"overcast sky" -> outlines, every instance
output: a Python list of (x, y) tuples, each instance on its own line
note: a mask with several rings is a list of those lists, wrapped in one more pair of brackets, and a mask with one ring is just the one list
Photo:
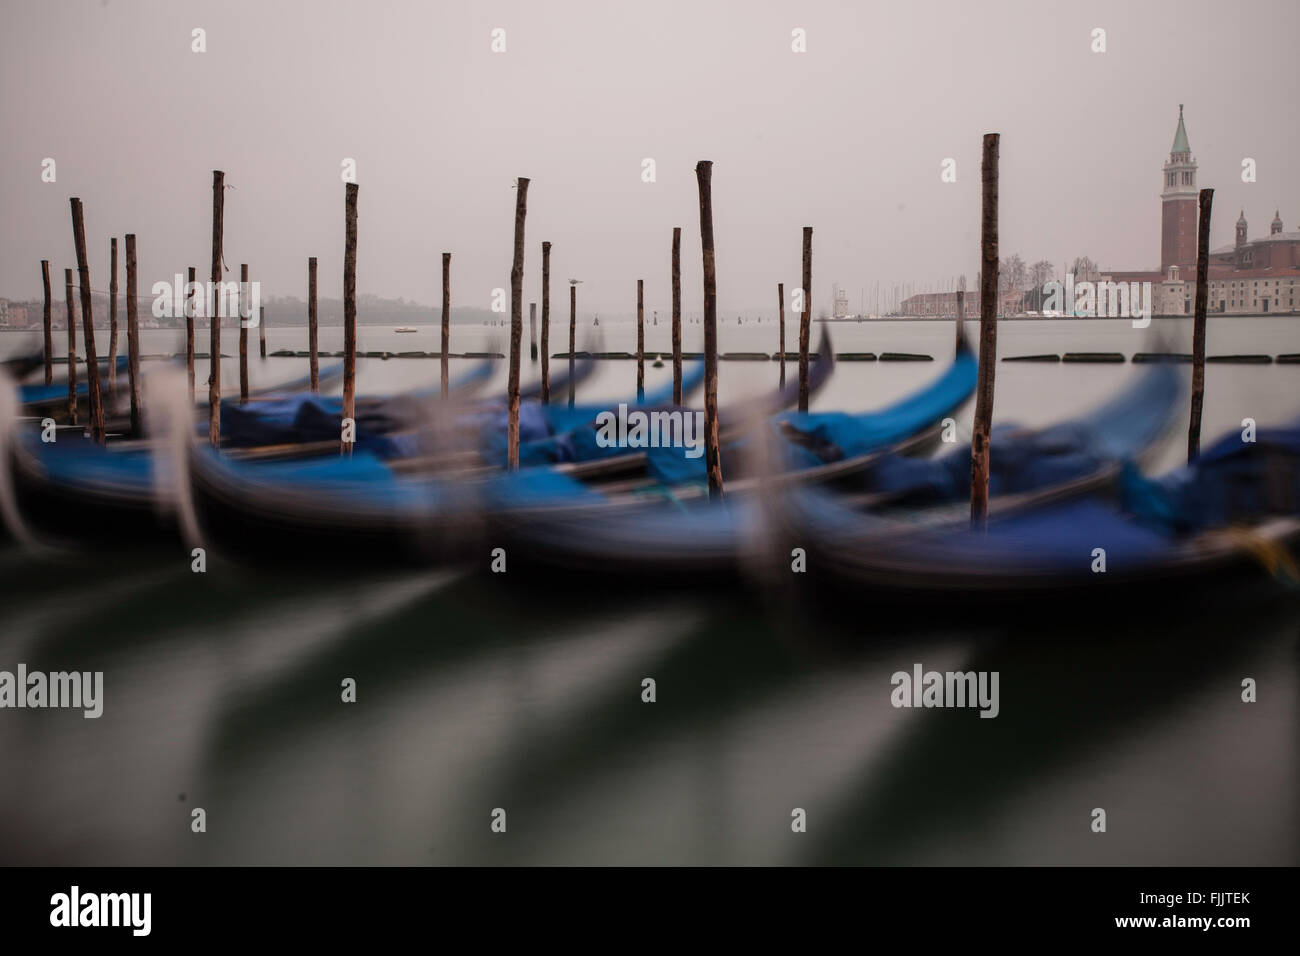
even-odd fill
[[(637, 277), (646, 278), (647, 309), (668, 309), (671, 228), (683, 226), (683, 305), (697, 312), (701, 295), (695, 160), (712, 159), (720, 308), (726, 313), (774, 309), (776, 282), (799, 283), (801, 226), (814, 226), (814, 310), (828, 307), (832, 281), (848, 288), (853, 306), (874, 281), (937, 283), (978, 269), (980, 136), (1001, 132), (1002, 251), (1059, 263), (1085, 253), (1111, 269), (1158, 267), (1161, 173), (1182, 103), (1202, 186), (1216, 187), (1212, 244), (1229, 243), (1240, 206), (1258, 236), (1279, 206), (1288, 231), (1300, 228), (1299, 2), (1058, 3), (604, 2), (167, 2), (6, 0), (0, 32), (2, 208), (0, 295), (38, 296), (40, 258), (51, 258), (56, 277), (74, 261), (68, 198), (85, 202), (93, 287), (107, 289), (108, 236), (137, 233), (142, 290), (191, 264), (206, 276), (210, 259), (211, 170), (226, 173), (225, 248), (231, 279), (246, 260), (267, 295), (306, 295), (306, 257), (319, 256), (322, 296), (340, 295), (343, 243), (342, 160), (354, 157), (360, 186), (358, 290), (433, 304), (440, 300), (440, 252), (453, 252), (453, 302), (487, 308), (493, 287), (509, 287), (515, 176), (529, 176), (525, 300), (540, 297), (540, 242), (553, 241), (552, 308), (567, 310), (565, 279), (581, 278), (582, 311), (633, 312)], [(1245, 156), (1257, 160), (1257, 182), (1240, 180)], [(941, 164), (956, 159), (957, 183), (941, 183)], [(806, 30), (807, 53), (791, 52), (794, 29)], [(44, 158), (56, 160), (57, 182), (41, 182)], [(194, 28), (206, 30), (206, 53), (191, 52)], [(1095, 27), (1106, 30), (1106, 53), (1091, 52)], [(506, 52), (492, 53), (493, 28), (505, 29)], [(657, 182), (641, 182), (645, 158), (655, 159)]]

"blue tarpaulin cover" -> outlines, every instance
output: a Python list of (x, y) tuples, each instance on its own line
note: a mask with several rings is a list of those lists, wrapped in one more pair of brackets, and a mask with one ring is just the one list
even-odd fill
[[(804, 468), (868, 454), (912, 436), (962, 404), (972, 393), (976, 385), (977, 361), (972, 352), (963, 346), (943, 375), (922, 389), (881, 410), (858, 414), (836, 412), (818, 413), (786, 413), (775, 418), (775, 427), (792, 438), (782, 438), (790, 447), (782, 449), (786, 467)], [(683, 447), (661, 447), (647, 450), (647, 466), (651, 475), (662, 484), (671, 486), (707, 480), (705, 457), (690, 458)], [(740, 453), (744, 446), (737, 441), (722, 449), (724, 476), (728, 457)]]

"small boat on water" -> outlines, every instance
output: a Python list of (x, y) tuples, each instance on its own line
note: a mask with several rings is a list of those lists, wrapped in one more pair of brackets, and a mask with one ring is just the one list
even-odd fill
[[(174, 487), (166, 444), (159, 441), (121, 441), (102, 446), (72, 435), (57, 442), (43, 442), (38, 429), (16, 429), (9, 462), (0, 465), (11, 469), (18, 508), (39, 535), (63, 541), (92, 540), (98, 542), (174, 539), (177, 531), (171, 500)], [(223, 457), (236, 456), (251, 475), (304, 474), (309, 480), (297, 493), (310, 496), (310, 476), (324, 470), (315, 463), (323, 453), (336, 457), (341, 429), (341, 397), (288, 393), (282, 385), (274, 396), (244, 404), (222, 402)], [(425, 394), (357, 398), (357, 454), (388, 462), (401, 459), (409, 470), (417, 470), (421, 462), (410, 457), (416, 435), (408, 430), (416, 416), (428, 415), (437, 402), (437, 388)], [(494, 362), (485, 359), (452, 382), (449, 392), (455, 402), (490, 377)], [(470, 406), (469, 415), (504, 420), (504, 403)], [(590, 358), (575, 366), (575, 380), (585, 378), (595, 366)], [(540, 386), (533, 384), (520, 391), (525, 401), (535, 400)], [(551, 381), (556, 393), (567, 385), (567, 376), (561, 374)], [(200, 425), (187, 438), (192, 441), (207, 425)]]
[[(296, 394), (274, 403), (255, 403), (223, 409), (222, 446), (227, 449), (250, 449), (250, 455), (261, 453), (252, 450), (273, 446), (276, 457), (307, 456), (336, 450), (342, 426), (342, 399), (338, 396), (316, 396)], [(440, 386), (385, 396), (357, 396), (355, 450), (368, 450), (385, 459), (409, 459), (419, 453), (418, 430), (428, 421), (440, 398)], [(502, 399), (471, 403), (472, 397), (493, 374), (495, 361), (485, 358), (449, 383), (448, 396), (455, 403), (469, 406), (460, 417), (461, 430), (485, 425), (490, 418), (499, 419), (498, 429), (504, 433), (506, 412)], [(526, 421), (540, 406), (540, 382), (534, 382), (520, 388), (521, 414)], [(570, 380), (566, 370), (551, 379), (552, 405), (537, 414), (558, 414), (558, 403)], [(595, 361), (587, 358), (574, 365), (573, 381), (580, 384), (594, 372)]]
[[(333, 457), (312, 461), (249, 466), (196, 443), (188, 456), (190, 498), (198, 525), (213, 546), (256, 560), (336, 556), (339, 550), (376, 564), (434, 563), (471, 557), (488, 541), (499, 541), (525, 561), (525, 537), (514, 533), (519, 527), (553, 527), (574, 541), (619, 507), (666, 502), (674, 491), (661, 483), (633, 496), (587, 483), (571, 470), (545, 465), (507, 472), (499, 468), (472, 477), (412, 472), (358, 451), (350, 460)], [(910, 424), (897, 430), (875, 429), (879, 440), (890, 441), (900, 434), (908, 438), (927, 427), (934, 406), (932, 385), (920, 391), (912, 410), (899, 416)], [(968, 397), (975, 384), (972, 366), (967, 387), (941, 406), (945, 412)], [(741, 412), (737, 420), (759, 424)]]
[[(765, 542), (769, 554), (789, 556), (791, 547), (800, 547), (822, 575), (831, 573), (822, 564), (838, 560), (825, 545), (855, 526), (897, 535), (881, 546), (881, 560), (889, 560), (889, 543), (906, 542), (932, 525), (950, 522), (969, 523), (969, 448), (952, 454), (966, 457), (965, 502), (958, 482), (947, 493), (932, 493), (928, 507), (901, 512), (902, 496), (864, 498), (854, 489), (875, 487), (874, 476), (883, 471), (890, 487), (903, 488), (902, 475), (915, 479), (931, 468), (947, 473), (953, 467), (943, 459), (910, 458), (918, 437), (930, 433), (925, 424), (941, 418), (969, 397), (975, 372), (960, 351), (952, 369), (937, 381), (885, 409), (855, 416), (839, 413), (782, 416), (768, 431), (785, 453), (774, 459), (785, 471), (768, 475), (763, 482), (727, 479), (727, 496), (721, 504), (685, 494), (690, 484), (632, 498), (600, 498), (589, 489), (570, 487), (568, 507), (537, 508), (526, 514), (497, 513), (490, 539), (504, 542), (516, 570), (571, 573), (688, 584), (719, 576), (732, 579), (745, 575), (757, 541)], [(1181, 375), (1166, 365), (1159, 373), (1142, 375), (1114, 399), (1080, 419), (1036, 431), (1020, 430), (1019, 445), (1007, 433), (994, 460), (1001, 462), (993, 493), (1032, 490), (1042, 496), (1094, 487), (1119, 471), (1122, 462), (1143, 456), (1164, 436), (1182, 395)], [(884, 515), (862, 514), (871, 505), (895, 507)]]
[[(710, 502), (696, 461), (675, 449), (648, 449), (637, 481), (593, 484), (575, 460), (506, 472), (486, 461), (473, 475), (411, 469), (360, 449), (353, 455), (252, 463), (191, 441), (187, 452), (159, 459), (143, 441), (95, 445), (79, 438), (45, 445), (32, 427), (18, 430), (10, 459), (19, 508), (40, 529), (127, 544), (155, 529), (176, 538), (175, 518), (158, 512), (160, 480), (188, 490), (203, 543), (250, 559), (334, 560), (344, 552), (360, 566), (460, 561), (477, 568), (487, 546), (507, 548), (512, 580), (589, 582), (595, 577), (686, 585), (768, 571), (798, 547), (815, 573), (794, 578), (794, 587), (860, 604), (937, 607), (951, 599), (1116, 599), (1135, 610), (1176, 588), (1255, 576), (1261, 563), (1279, 577), (1300, 578), (1292, 553), (1300, 538), (1300, 428), (1261, 430), (1255, 443), (1233, 434), (1208, 448), (1192, 465), (1151, 480), (1137, 466), (1159, 443), (1182, 404), (1184, 370), (1157, 362), (1134, 374), (1121, 392), (1081, 418), (1039, 429), (999, 424), (993, 442), (989, 530), (972, 533), (968, 515), (970, 457), (964, 442), (936, 459), (913, 457), (972, 394), (975, 356), (960, 346), (950, 367), (934, 381), (880, 410), (739, 416), (722, 434), (727, 497)], [(593, 408), (559, 406), (543, 427), (590, 435)], [(478, 431), (495, 433), (501, 409), (479, 410)], [(765, 411), (789, 390), (753, 404)], [(818, 360), (811, 372), (827, 375), (831, 362)], [(699, 373), (691, 367), (684, 392)]]
[[(35, 414), (42, 410), (65, 407), (68, 399), (68, 380), (66, 371), (50, 385), (40, 384), (23, 384), (18, 387), (18, 400), (26, 414)], [(87, 399), (89, 394), (89, 386), (86, 373), (84, 369), (77, 375), (76, 392), (79, 400)], [(102, 360), (99, 364), (99, 374), (101, 393), (107, 398), (109, 381), (109, 363)], [(122, 355), (116, 359), (116, 370), (119, 377), (128, 371), (128, 356)]]
[(1281, 429), (1261, 429), (1249, 443), (1233, 431), (1202, 452), (1195, 461), (1154, 479), (1144, 477), (1132, 462), (1124, 463), (1101, 483), (1050, 488), (991, 501), (988, 531), (972, 531), (968, 522), (952, 520), (920, 528), (850, 511), (826, 496), (805, 496), (797, 502), (799, 527), (814, 540), (827, 591), (880, 606), (921, 603), (932, 608), (954, 601), (969, 610), (973, 602), (1070, 602), (1063, 607), (1104, 608), (1109, 612), (1147, 613), (1162, 600), (1191, 598), (1202, 588), (1257, 583), (1269, 575), (1300, 587), (1294, 549), (1300, 541), (1300, 423)]
[(393, 330), (398, 333), (414, 333), (420, 331), (414, 327), (404, 326), (401, 327), (397, 327)]

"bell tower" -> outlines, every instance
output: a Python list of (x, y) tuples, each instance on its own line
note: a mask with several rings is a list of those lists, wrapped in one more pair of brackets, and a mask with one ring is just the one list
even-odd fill
[(1197, 165), (1191, 152), (1183, 120), (1183, 105), (1180, 103), (1178, 122), (1169, 158), (1163, 165), (1161, 268), (1162, 273), (1167, 274), (1170, 266), (1192, 267), (1196, 261), (1197, 191), (1196, 177)]

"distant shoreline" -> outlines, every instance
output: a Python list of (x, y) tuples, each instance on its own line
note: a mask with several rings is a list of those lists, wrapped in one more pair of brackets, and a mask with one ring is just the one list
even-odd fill
[[(832, 319), (814, 318), (813, 323), (843, 325), (864, 325), (882, 323), (952, 323), (956, 320), (952, 316), (942, 317), (925, 316), (921, 317), (896, 317)], [(1132, 321), (1124, 318), (1086, 317), (1000, 316), (998, 322), (1053, 322)], [(1208, 313), (1207, 319), (1300, 319), (1300, 312), (1276, 312), (1272, 313)], [(30, 326), (25, 328), (0, 327), (0, 333), (42, 333), (42, 326)], [(410, 328), (438, 330), (440, 322), (435, 320), (426, 322), (410, 321), (403, 323)], [(268, 323), (266, 328), (270, 330), (307, 330), (307, 323), (291, 325)], [(185, 332), (184, 326), (166, 326), (154, 328), (142, 328), (142, 332)], [(1195, 316), (1183, 314), (1177, 315), (1152, 316), (1153, 320), (1165, 321), (1176, 320), (1191, 321)], [(360, 323), (359, 328), (396, 330), (399, 326), (386, 323)], [(450, 325), (482, 327), (483, 322), (469, 319), (453, 320)], [(324, 329), (342, 329), (342, 323), (320, 323), (318, 327)], [(96, 331), (109, 331), (110, 327), (107, 321), (102, 324), (98, 320), (93, 324)], [(629, 324), (635, 319), (606, 319), (610, 324)], [(978, 323), (981, 317), (977, 314), (964, 317), (964, 323)], [(232, 321), (228, 326), (223, 321), (222, 330), (238, 330), (238, 324)], [(65, 331), (67, 326), (55, 321), (54, 330)], [(762, 317), (757, 321), (774, 322), (776, 317)], [(787, 317), (787, 323), (798, 321), (798, 316)], [(119, 318), (119, 332), (125, 324)], [(204, 324), (201, 329), (206, 332), (210, 327)]]

